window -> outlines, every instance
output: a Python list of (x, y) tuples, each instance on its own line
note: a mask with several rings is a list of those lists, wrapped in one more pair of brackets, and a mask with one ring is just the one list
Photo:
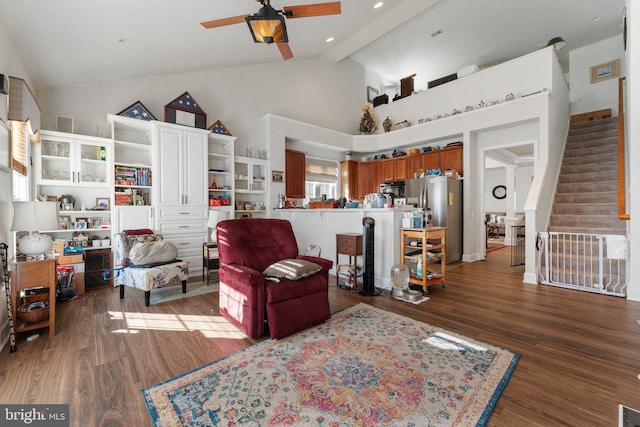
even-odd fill
[(13, 201), (26, 201), (30, 200), (29, 182), (28, 173), (28, 140), (29, 129), (27, 123), (18, 121), (11, 121), (11, 129), (12, 171), (13, 175), (12, 179)]
[(324, 194), (327, 199), (336, 198), (337, 186), (338, 169), (336, 161), (324, 160), (307, 157), (306, 160), (305, 183), (305, 203), (309, 203), (313, 199), (321, 199)]
[(310, 200), (315, 199), (321, 199), (324, 194), (328, 200), (329, 199), (336, 198), (336, 183), (329, 183), (313, 181), (308, 181), (308, 179), (305, 183), (305, 203), (309, 203)]
[(11, 121), (11, 136), (12, 168), (21, 175), (27, 175), (27, 136), (28, 132), (26, 122)]

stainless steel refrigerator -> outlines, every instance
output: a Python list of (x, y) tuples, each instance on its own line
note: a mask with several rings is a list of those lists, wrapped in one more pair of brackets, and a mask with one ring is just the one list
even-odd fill
[(447, 227), (446, 238), (446, 256), (447, 264), (461, 260), (463, 249), (462, 180), (453, 179), (445, 176), (428, 176), (426, 177), (407, 180), (405, 188), (406, 196), (406, 203), (426, 210), (430, 209), (433, 226)]

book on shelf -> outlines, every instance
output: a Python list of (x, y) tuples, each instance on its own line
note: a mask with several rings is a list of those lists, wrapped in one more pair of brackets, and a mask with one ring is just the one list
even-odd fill
[(115, 166), (114, 180), (117, 185), (146, 186), (152, 186), (152, 174), (150, 169), (146, 168), (140, 168), (124, 166)]

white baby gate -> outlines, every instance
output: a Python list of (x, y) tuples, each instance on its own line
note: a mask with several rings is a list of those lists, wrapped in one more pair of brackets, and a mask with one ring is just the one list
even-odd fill
[(544, 232), (539, 234), (537, 246), (540, 251), (538, 274), (540, 283), (562, 287), (617, 296), (625, 296), (627, 287), (626, 280), (626, 270), (628, 254), (628, 241), (627, 236), (560, 232)]

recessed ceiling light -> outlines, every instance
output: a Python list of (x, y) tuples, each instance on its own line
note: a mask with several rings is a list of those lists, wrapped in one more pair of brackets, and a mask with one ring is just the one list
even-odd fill
[(382, 7), (384, 3), (381, 1), (376, 3), (375, 3), (373, 7), (375, 9)]
[(334, 39), (334, 37), (330, 37), (326, 39), (327, 44), (328, 43), (333, 41)]

